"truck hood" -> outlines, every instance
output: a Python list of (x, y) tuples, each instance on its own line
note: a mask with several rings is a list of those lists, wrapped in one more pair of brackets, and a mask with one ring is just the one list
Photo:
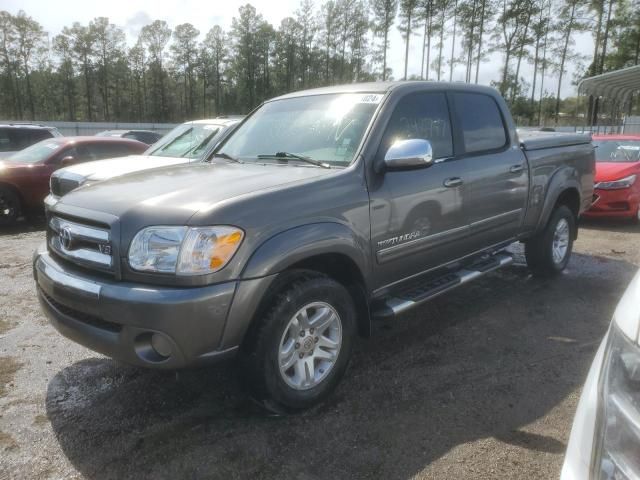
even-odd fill
[(71, 178), (75, 180), (80, 180), (79, 184), (88, 181), (99, 181), (130, 173), (148, 169), (188, 163), (195, 160), (187, 158), (175, 157), (168, 157), (141, 155), (130, 156), (84, 163), (64, 168), (57, 171), (54, 175), (61, 178)]
[(628, 162), (596, 162), (596, 169), (595, 182), (612, 181), (621, 179), (630, 175), (640, 173), (640, 162), (626, 163)]
[(223, 202), (248, 194), (254, 194), (262, 190), (275, 188), (293, 182), (299, 182), (326, 175), (336, 170), (302, 166), (268, 164), (204, 163), (172, 166), (133, 173), (100, 182), (77, 189), (64, 196), (56, 206), (56, 210), (69, 206), (107, 213), (125, 220), (130, 215), (136, 219), (131, 222), (138, 223), (141, 217), (146, 224), (184, 224), (197, 212), (204, 209), (211, 209)]

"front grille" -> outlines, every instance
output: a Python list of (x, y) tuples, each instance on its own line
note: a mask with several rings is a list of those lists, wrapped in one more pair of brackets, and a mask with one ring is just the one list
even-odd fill
[(37, 287), (40, 293), (50, 305), (61, 313), (79, 322), (84, 323), (97, 328), (115, 333), (121, 332), (122, 326), (114, 323), (106, 321), (99, 317), (75, 309), (67, 306), (60, 303), (44, 292), (43, 288)]
[(71, 179), (58, 177), (55, 175), (50, 176), (50, 185), (51, 193), (56, 196), (60, 197), (64, 195), (77, 188), (81, 183), (77, 180)]
[(74, 220), (73, 221), (57, 216), (52, 216), (48, 221), (47, 240), (49, 250), (63, 259), (81, 266), (113, 273), (114, 265), (111, 238), (111, 233), (108, 227), (99, 227)]

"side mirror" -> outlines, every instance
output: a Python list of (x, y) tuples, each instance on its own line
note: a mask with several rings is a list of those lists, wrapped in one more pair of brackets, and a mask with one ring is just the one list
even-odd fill
[(62, 158), (60, 163), (63, 167), (66, 166), (72, 165), (75, 161), (75, 157), (71, 156), (66, 156)]
[(432, 147), (430, 141), (422, 139), (408, 139), (396, 141), (387, 151), (384, 158), (384, 164), (388, 170), (394, 170), (420, 168), (430, 167), (433, 163), (433, 158)]

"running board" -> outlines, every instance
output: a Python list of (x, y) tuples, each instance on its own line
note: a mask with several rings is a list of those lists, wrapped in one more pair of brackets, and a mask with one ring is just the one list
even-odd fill
[(505, 253), (499, 253), (466, 266), (459, 270), (447, 273), (439, 277), (414, 281), (400, 290), (394, 292), (388, 297), (379, 302), (379, 307), (373, 309), (373, 318), (386, 319), (396, 316), (461, 285), (472, 281), (499, 268), (513, 263), (513, 257)]

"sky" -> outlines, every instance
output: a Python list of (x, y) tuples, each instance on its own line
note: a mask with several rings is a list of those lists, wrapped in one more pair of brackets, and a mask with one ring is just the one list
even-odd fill
[[(247, 3), (247, 0), (219, 0), (215, 1), (189, 0), (172, 1), (162, 0), (110, 0), (106, 2), (92, 0), (1, 0), (0, 8), (15, 14), (21, 9), (38, 21), (51, 36), (58, 34), (62, 29), (75, 21), (86, 24), (95, 17), (104, 16), (125, 30), (128, 42), (132, 44), (143, 26), (156, 19), (166, 20), (171, 28), (181, 23), (189, 22), (199, 29), (202, 37), (214, 25), (219, 25), (226, 30), (230, 28), (232, 18), (238, 14), (238, 8)], [(276, 28), (284, 17), (293, 16), (300, 0), (250, 0), (258, 12)], [(404, 67), (404, 41), (395, 25), (390, 40), (388, 63), (393, 70), (394, 79), (402, 78)], [(489, 85), (490, 81), (499, 79), (502, 66), (502, 55), (498, 52), (491, 55), (487, 62), (482, 64), (480, 70), (480, 83)], [(421, 53), (422, 35), (411, 37), (408, 73), (420, 75)], [(593, 40), (590, 34), (583, 34), (576, 38), (576, 50), (585, 55), (589, 55), (593, 50)], [(576, 95), (576, 88), (572, 83), (574, 69), (571, 65), (563, 81), (562, 97)], [(555, 94), (557, 87), (556, 76), (545, 79), (545, 89)], [(453, 71), (453, 81), (463, 81), (465, 72), (463, 66), (459, 66)], [(529, 65), (523, 65), (521, 76), (531, 83), (533, 68)], [(451, 49), (450, 39), (444, 48), (448, 59)], [(449, 70), (446, 66), (444, 80), (449, 80)], [(321, 6), (322, 0), (316, 0), (316, 7)], [(457, 40), (456, 49), (461, 48)]]

